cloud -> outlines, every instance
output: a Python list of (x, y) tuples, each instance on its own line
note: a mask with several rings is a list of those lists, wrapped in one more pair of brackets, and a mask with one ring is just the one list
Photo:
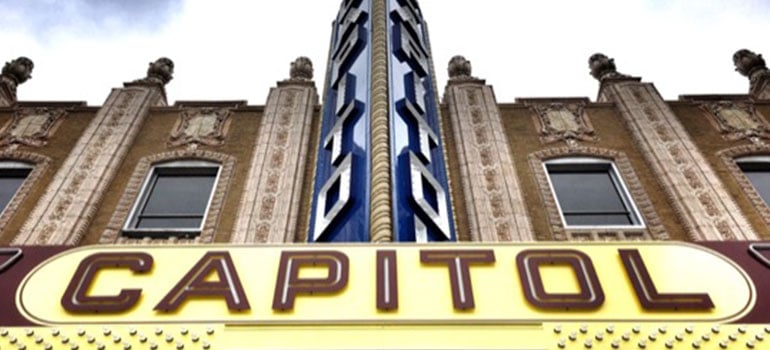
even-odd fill
[(182, 8), (183, 0), (133, 0), (129, 1), (121, 0), (5, 0), (0, 2), (0, 11), (6, 19), (0, 22), (0, 30), (22, 30), (27, 32), (37, 40), (46, 41), (53, 40), (62, 35), (86, 36), (90, 38), (97, 37), (105, 37), (137, 32), (154, 32), (166, 25), (169, 21)]

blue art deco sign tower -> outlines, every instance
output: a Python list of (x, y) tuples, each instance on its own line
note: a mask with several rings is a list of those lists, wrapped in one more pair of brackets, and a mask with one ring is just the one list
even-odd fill
[(417, 0), (344, 0), (333, 26), (321, 131), (314, 184), (309, 240), (315, 242), (447, 241), (456, 239), (442, 141), (439, 115), (427, 29)]

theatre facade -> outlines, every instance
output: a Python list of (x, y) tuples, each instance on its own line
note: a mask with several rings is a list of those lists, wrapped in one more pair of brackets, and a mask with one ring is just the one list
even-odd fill
[[(287, 65), (288, 76), (271, 89), (264, 106), (241, 101), (169, 101), (165, 88), (173, 80), (174, 62), (164, 57), (150, 63), (146, 75), (114, 88), (100, 107), (67, 101), (19, 101), (16, 93), (30, 77), (35, 63), (24, 56), (5, 63), (0, 82), (0, 349), (719, 349), (770, 349), (770, 190), (770, 74), (762, 55), (743, 49), (733, 53), (734, 70), (748, 78), (746, 91), (725, 95), (685, 95), (666, 101), (641, 72), (622, 72), (622, 63), (600, 53), (588, 57), (586, 71), (598, 81), (598, 98), (544, 97), (499, 101), (483, 77), (474, 77), (469, 59), (456, 55), (446, 66), (433, 63), (428, 32), (417, 0), (343, 0), (332, 27), (328, 65), (317, 78), (311, 60), (301, 57)], [(443, 88), (436, 85), (435, 69), (448, 69), (449, 81)]]

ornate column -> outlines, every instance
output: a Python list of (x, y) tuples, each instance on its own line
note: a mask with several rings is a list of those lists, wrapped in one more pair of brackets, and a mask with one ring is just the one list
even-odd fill
[(613, 60), (602, 54), (594, 54), (589, 60), (592, 75), (600, 82), (599, 100), (614, 102), (640, 149), (668, 195), (691, 239), (696, 240), (746, 240), (757, 239), (757, 236), (713, 170), (691, 139), (689, 135), (652, 83), (642, 83), (641, 79), (618, 73)]
[(274, 243), (293, 242), (299, 213), (301, 189), (308, 160), (308, 149), (311, 130), (311, 124), (318, 98), (313, 80), (313, 69), (311, 61), (305, 57), (300, 57), (291, 64), (290, 79), (281, 82), (270, 91), (254, 151), (231, 243)]
[(736, 52), (733, 56), (733, 62), (736, 68), (735, 70), (749, 79), (750, 83), (749, 93), (752, 98), (759, 100), (765, 100), (770, 99), (770, 73), (762, 56), (746, 49), (743, 49)]
[(449, 63), (449, 81), (445, 91), (444, 102), (448, 104), (461, 174), (460, 179), (464, 191), (471, 235), (475, 241), (533, 241), (534, 236), (527, 214), (511, 152), (506, 141), (495, 97), (491, 86), (485, 84), (484, 80), (471, 77), (471, 63), (462, 56), (455, 56)]
[(172, 79), (173, 69), (173, 62), (167, 58), (161, 58), (150, 64), (145, 78), (124, 84), (124, 88), (117, 88), (113, 90), (55, 176), (13, 243), (26, 245), (41, 244), (77, 244), (82, 237), (108, 186), (125, 156), (144, 120), (151, 106), (163, 106), (167, 105), (164, 86)]
[(28, 58), (23, 56), (9, 62), (6, 62), (0, 75), (0, 107), (5, 106), (13, 106), (17, 101), (17, 87), (31, 78), (31, 74), (34, 67), (33, 62)]

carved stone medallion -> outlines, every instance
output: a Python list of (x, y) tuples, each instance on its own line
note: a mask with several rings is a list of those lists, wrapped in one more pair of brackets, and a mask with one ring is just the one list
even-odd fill
[(180, 113), (180, 118), (173, 132), (168, 143), (170, 147), (192, 144), (213, 146), (217, 146), (224, 143), (226, 132), (226, 123), (230, 114), (230, 109), (200, 108), (192, 108), (186, 109)]
[(540, 131), (541, 141), (547, 144), (559, 141), (564, 141), (569, 144), (575, 141), (595, 141), (594, 130), (584, 111), (584, 105), (579, 103), (569, 104), (554, 102), (555, 103), (531, 104), (530, 107), (537, 116), (538, 127)]
[(738, 101), (722, 101), (718, 102), (703, 103), (702, 106), (713, 118), (724, 139), (731, 141), (746, 139), (757, 143), (759, 139), (770, 139), (770, 127), (766, 121), (757, 112), (752, 104)]
[(23, 108), (15, 110), (13, 115), (13, 119), (6, 124), (0, 132), (0, 146), (5, 146), (15, 144), (20, 144), (35, 147), (40, 147), (45, 145), (50, 137), (56, 123), (66, 115), (65, 111), (61, 109), (35, 108)]

